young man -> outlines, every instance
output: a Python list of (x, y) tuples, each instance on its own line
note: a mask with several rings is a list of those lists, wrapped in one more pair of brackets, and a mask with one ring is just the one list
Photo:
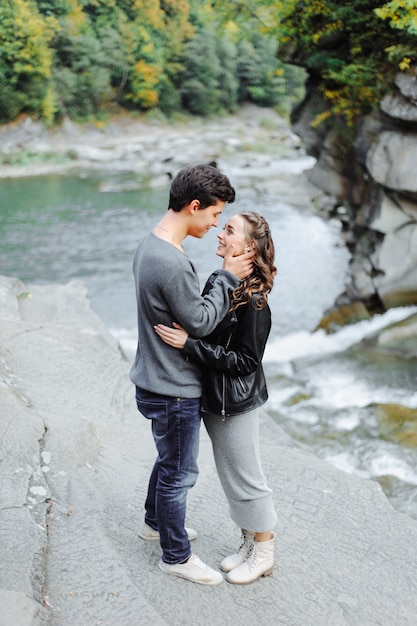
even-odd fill
[(202, 238), (212, 226), (218, 226), (218, 220), (226, 203), (235, 201), (235, 191), (228, 178), (209, 164), (183, 168), (171, 183), (168, 213), (139, 244), (135, 254), (133, 265), (136, 289), (138, 325), (138, 343), (136, 357), (130, 373), (131, 380), (136, 386), (137, 409), (152, 422), (152, 431), (158, 454), (150, 477), (145, 508), (145, 521), (139, 533), (140, 538), (147, 540), (160, 540), (162, 559), (159, 565), (162, 571), (202, 584), (217, 585), (223, 580), (222, 575), (202, 562), (197, 555), (191, 553), (190, 540), (197, 538), (194, 530), (184, 528), (187, 491), (195, 484), (198, 474), (197, 460), (199, 440), (201, 392), (201, 371), (193, 362), (183, 357), (180, 351), (160, 341), (154, 329), (157, 324), (172, 325), (175, 321), (196, 338), (202, 337), (210, 333), (225, 316), (229, 307), (229, 292), (252, 271), (251, 253), (237, 257), (226, 256), (214, 287), (207, 296), (201, 297), (198, 276), (191, 262), (184, 253), (182, 242), (188, 236)]

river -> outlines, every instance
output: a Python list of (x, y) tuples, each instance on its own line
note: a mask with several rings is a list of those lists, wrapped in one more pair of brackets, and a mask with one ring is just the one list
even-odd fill
[[(278, 275), (270, 298), (273, 326), (264, 361), (270, 395), (266, 408), (280, 425), (297, 441), (312, 448), (317, 455), (343, 470), (378, 480), (395, 508), (417, 519), (417, 461), (415, 448), (406, 448), (381, 436), (369, 406), (375, 403), (397, 403), (412, 407), (417, 405), (415, 360), (408, 362), (386, 356), (385, 360), (362, 348), (362, 339), (415, 311), (415, 307), (399, 308), (328, 335), (315, 329), (324, 312), (344, 289), (349, 270), (349, 255), (342, 241), (339, 221), (326, 221), (309, 211), (276, 199), (270, 194), (253, 196), (243, 190), (234, 204), (226, 208), (223, 218), (239, 210), (257, 210), (269, 221), (275, 244)], [(114, 193), (101, 191), (110, 174), (83, 176), (49, 176), (0, 180), (0, 273), (31, 283), (63, 283), (73, 279), (82, 279), (88, 287), (91, 306), (118, 340), (130, 359), (133, 354), (136, 339), (134, 288), (131, 269), (132, 258), (138, 241), (166, 211), (168, 187), (136, 189)], [(220, 262), (215, 255), (216, 233), (213, 228), (203, 240), (187, 239), (184, 247), (194, 262), (202, 282)], [(117, 174), (118, 181), (123, 183), (123, 174)]]

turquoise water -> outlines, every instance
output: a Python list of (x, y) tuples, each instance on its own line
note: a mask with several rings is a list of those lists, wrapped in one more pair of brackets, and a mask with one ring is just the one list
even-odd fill
[[(57, 176), (0, 181), (0, 272), (31, 282), (65, 282), (74, 278), (81, 278), (87, 283), (93, 309), (100, 315), (109, 327), (133, 330), (135, 325), (134, 295), (131, 271), (132, 258), (138, 241), (167, 210), (168, 188), (145, 189), (116, 193), (100, 192), (103, 182), (109, 183), (109, 176), (88, 178)], [(279, 274), (271, 298), (271, 304), (275, 321), (273, 333), (283, 334), (299, 328), (310, 330), (318, 323), (323, 312), (343, 288), (347, 271), (348, 255), (339, 242), (339, 224), (325, 222), (307, 212), (302, 212), (270, 198), (258, 199), (255, 208), (252, 199), (243, 197), (225, 210), (224, 218), (240, 209), (258, 210), (268, 219), (274, 236)], [(216, 230), (212, 229), (203, 240), (188, 238), (184, 245), (194, 262), (202, 280), (220, 263), (214, 253), (217, 247)]]
[(86, 280), (93, 308), (108, 324), (125, 325), (124, 316), (129, 317), (129, 325), (133, 322), (130, 267), (134, 250), (140, 235), (152, 225), (161, 204), (166, 203), (166, 190), (142, 190), (113, 194), (99, 192), (103, 177), (88, 178), (56, 176), (0, 181), (0, 273), (15, 276), (24, 281), (39, 283), (66, 282), (74, 278)]

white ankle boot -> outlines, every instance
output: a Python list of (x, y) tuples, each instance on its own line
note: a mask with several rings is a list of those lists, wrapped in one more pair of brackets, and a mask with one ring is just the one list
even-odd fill
[(249, 550), (251, 545), (254, 541), (255, 533), (242, 529), (241, 541), (240, 546), (238, 552), (223, 559), (220, 565), (220, 569), (225, 572), (228, 572), (243, 563)]
[(273, 552), (274, 548), (275, 535), (273, 532), (270, 540), (260, 542), (254, 541), (251, 545), (244, 561), (228, 573), (226, 577), (227, 581), (234, 584), (248, 584), (256, 580), (262, 576), (266, 576), (272, 573), (274, 558)]

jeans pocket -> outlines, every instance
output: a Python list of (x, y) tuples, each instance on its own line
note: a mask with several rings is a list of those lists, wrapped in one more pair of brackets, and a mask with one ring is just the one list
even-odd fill
[(138, 410), (145, 418), (152, 420), (153, 424), (153, 428), (157, 434), (163, 434), (167, 431), (168, 423), (168, 404), (163, 401), (151, 401), (141, 400), (136, 397), (136, 401)]

